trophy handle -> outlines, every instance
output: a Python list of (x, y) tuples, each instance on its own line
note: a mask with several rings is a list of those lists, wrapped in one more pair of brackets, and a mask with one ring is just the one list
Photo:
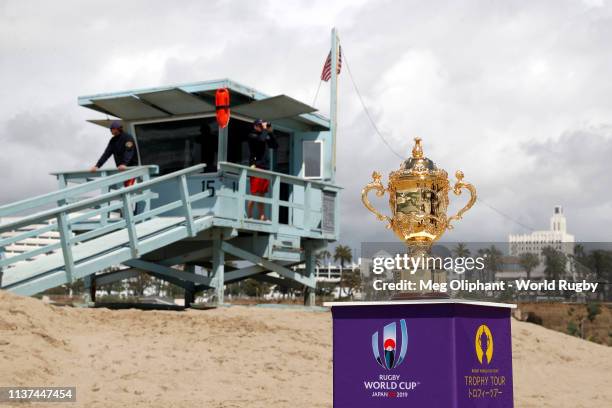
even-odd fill
[(373, 181), (368, 184), (363, 188), (361, 196), (363, 203), (368, 210), (375, 214), (377, 219), (381, 221), (387, 221), (388, 223), (387, 228), (391, 228), (392, 221), (390, 217), (384, 215), (377, 211), (374, 207), (370, 202), (368, 198), (368, 193), (372, 190), (376, 190), (376, 194), (378, 197), (382, 197), (386, 190), (381, 182), (381, 177), (380, 173), (374, 171), (372, 175)]
[(467, 211), (473, 206), (476, 201), (477, 197), (476, 189), (472, 184), (468, 183), (462, 181), (464, 176), (463, 171), (457, 171), (456, 174), (457, 181), (454, 186), (453, 190), (456, 195), (460, 195), (463, 188), (467, 189), (470, 193), (470, 198), (467, 204), (459, 211), (454, 215), (447, 219), (447, 228), (452, 229), (453, 227), (450, 223), (455, 220), (459, 220), (462, 219), (463, 214)]

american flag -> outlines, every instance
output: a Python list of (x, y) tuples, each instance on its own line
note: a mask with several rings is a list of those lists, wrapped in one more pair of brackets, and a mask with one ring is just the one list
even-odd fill
[[(330, 51), (324, 64), (323, 70), (321, 76), (321, 80), (326, 82), (330, 80), (331, 78), (331, 51)], [(342, 56), (341, 47), (339, 47), (337, 67), (337, 74), (340, 74), (342, 65)]]

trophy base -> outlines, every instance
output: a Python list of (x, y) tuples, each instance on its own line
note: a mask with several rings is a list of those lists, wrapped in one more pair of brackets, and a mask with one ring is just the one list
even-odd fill
[(450, 296), (447, 294), (439, 292), (425, 292), (421, 293), (397, 293), (392, 296), (390, 300), (392, 301), (403, 300), (412, 300), (435, 299), (450, 299)]

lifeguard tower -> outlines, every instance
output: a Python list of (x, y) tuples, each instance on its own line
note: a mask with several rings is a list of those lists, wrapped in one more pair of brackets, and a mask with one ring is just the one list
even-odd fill
[[(314, 304), (315, 272), (314, 252), (339, 236), (339, 188), (335, 183), (335, 157), (333, 122), (315, 112), (315, 108), (284, 95), (270, 96), (227, 79), (181, 85), (142, 89), (80, 97), (78, 103), (106, 118), (89, 121), (107, 127), (113, 117), (122, 120), (124, 129), (136, 137), (140, 165), (122, 172), (102, 169), (95, 173), (83, 171), (62, 171), (53, 174), (60, 184), (57, 191), (0, 207), (0, 243), (2, 288), (19, 294), (30, 295), (82, 278), (95, 296), (95, 286), (133, 277), (142, 272), (184, 288), (187, 303), (192, 302), (195, 292), (213, 288), (217, 303), (224, 303), (224, 284), (250, 278), (304, 289), (306, 303)], [(256, 117), (272, 123), (279, 146), (271, 155), (272, 171), (249, 168), (246, 138)], [(231, 118), (227, 127), (221, 129), (215, 117), (215, 92), (222, 87), (230, 91)], [(249, 178), (254, 176), (270, 180), (270, 191), (266, 197), (252, 196), (249, 189)], [(268, 221), (247, 218), (246, 207), (249, 201), (264, 203)], [(133, 186), (124, 187), (123, 182), (133, 178), (138, 180)], [(102, 272), (115, 265), (124, 265), (118, 270)], [(91, 151), (92, 164), (100, 152)], [(290, 268), (305, 262), (305, 268)]]

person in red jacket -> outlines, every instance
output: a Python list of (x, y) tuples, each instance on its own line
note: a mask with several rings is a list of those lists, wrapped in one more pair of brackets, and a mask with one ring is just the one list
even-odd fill
[[(253, 131), (248, 135), (249, 155), (249, 165), (252, 167), (265, 170), (270, 170), (269, 149), (276, 149), (278, 144), (274, 136), (271, 124), (265, 122), (260, 119), (253, 121)], [(269, 189), (269, 180), (265, 178), (255, 177), (250, 177), (250, 186), (251, 194), (262, 197), (266, 195)], [(260, 220), (265, 220), (264, 204), (258, 201), (257, 206)], [(252, 219), (254, 202), (250, 200), (247, 205), (247, 216)]]

